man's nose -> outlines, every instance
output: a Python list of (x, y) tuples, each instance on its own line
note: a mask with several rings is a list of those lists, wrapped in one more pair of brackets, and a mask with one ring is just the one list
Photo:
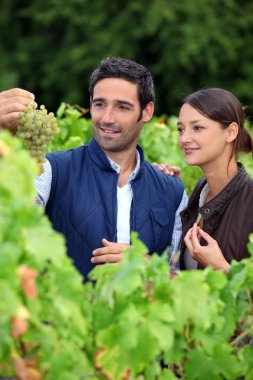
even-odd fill
[(111, 124), (115, 122), (115, 115), (113, 107), (109, 107), (109, 106), (104, 109), (104, 112), (102, 116), (101, 121), (108, 124)]

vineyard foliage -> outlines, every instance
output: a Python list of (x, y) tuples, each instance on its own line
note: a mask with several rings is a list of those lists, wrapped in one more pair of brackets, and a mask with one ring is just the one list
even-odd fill
[[(0, 309), (0, 376), (24, 380), (80, 380), (84, 379), (97, 380), (171, 380), (179, 378), (190, 380), (253, 378), (253, 234), (248, 245), (251, 257), (239, 263), (233, 262), (229, 275), (208, 268), (202, 271), (183, 271), (174, 278), (169, 273), (167, 252), (161, 257), (155, 254), (148, 260), (145, 256), (146, 248), (134, 233), (132, 237), (133, 245), (125, 252), (122, 263), (115, 265), (101, 265), (91, 272), (91, 281), (85, 284), (67, 256), (63, 237), (54, 231), (42, 208), (35, 203), (34, 179), (38, 173), (38, 167), (21, 145), (20, 141), (6, 132), (0, 132), (0, 262), (1, 266), (0, 289), (1, 296)], [(178, 164), (184, 169), (176, 143), (175, 119), (155, 118), (153, 122), (146, 125), (140, 142), (144, 148), (150, 161), (168, 162)], [(86, 111), (62, 104), (57, 115), (62, 132), (51, 142), (50, 150), (71, 148), (90, 141), (91, 136), (91, 121), (80, 116)], [(249, 161), (249, 171), (253, 167)]]
[(79, 374), (85, 372), (89, 367), (89, 361), (86, 353), (83, 349), (84, 342), (88, 343), (89, 338), (85, 303), (81, 276), (76, 271), (66, 254), (64, 241), (63, 237), (53, 231), (43, 209), (34, 203), (35, 199), (34, 179), (38, 171), (35, 164), (21, 147), (19, 141), (2, 132), (0, 136), (0, 199), (0, 244), (1, 250), (0, 259), (1, 267), (0, 290), (1, 297), (0, 308), (0, 374), (11, 375), (15, 373), (18, 379), (40, 379), (44, 378), (54, 380), (59, 378), (72, 379), (78, 379)]

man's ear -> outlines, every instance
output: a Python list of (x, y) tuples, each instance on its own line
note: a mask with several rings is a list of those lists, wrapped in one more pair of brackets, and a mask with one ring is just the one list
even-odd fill
[(226, 130), (227, 132), (227, 142), (232, 142), (237, 138), (238, 132), (238, 124), (236, 122), (232, 122)]
[(154, 104), (153, 102), (149, 102), (143, 110), (142, 113), (142, 121), (144, 122), (148, 122), (152, 118), (154, 111)]

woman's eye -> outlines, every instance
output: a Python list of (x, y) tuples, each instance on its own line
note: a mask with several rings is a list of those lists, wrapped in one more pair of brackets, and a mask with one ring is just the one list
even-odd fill
[(178, 128), (178, 132), (180, 136), (183, 132), (185, 130), (182, 128)]
[(204, 129), (204, 127), (200, 126), (195, 126), (194, 129), (196, 131), (200, 131)]

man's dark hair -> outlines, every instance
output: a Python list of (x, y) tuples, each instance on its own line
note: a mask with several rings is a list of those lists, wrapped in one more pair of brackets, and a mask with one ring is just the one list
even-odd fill
[(123, 79), (133, 83), (137, 84), (138, 92), (138, 96), (141, 108), (142, 111), (149, 102), (154, 102), (155, 100), (154, 85), (152, 77), (150, 73), (147, 68), (142, 65), (130, 60), (122, 58), (117, 58), (107, 58), (101, 61), (100, 65), (94, 70), (90, 77), (89, 88), (89, 93), (91, 98), (93, 98), (94, 87), (100, 80), (108, 78), (114, 78)]

